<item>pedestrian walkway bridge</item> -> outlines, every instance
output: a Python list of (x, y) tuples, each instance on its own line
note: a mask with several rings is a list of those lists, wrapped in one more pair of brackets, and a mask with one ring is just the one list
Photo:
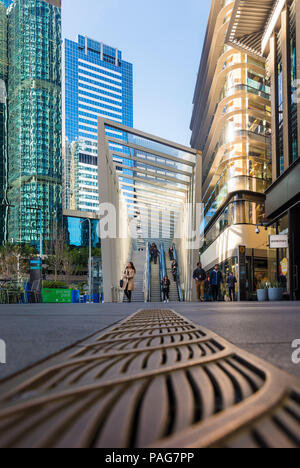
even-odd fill
[[(159, 250), (159, 256), (156, 264), (151, 260), (150, 249), (151, 241), (147, 244), (139, 244), (139, 249), (132, 252), (131, 257), (137, 272), (134, 279), (135, 289), (132, 297), (132, 301), (137, 303), (148, 302), (158, 303), (163, 301), (162, 279), (167, 275), (171, 282), (170, 289), (170, 302), (181, 302), (185, 300), (181, 289), (180, 266), (178, 262), (178, 258), (175, 244), (173, 247), (174, 254), (173, 258), (177, 263), (177, 274), (176, 278), (173, 278), (171, 266), (172, 262), (169, 257), (169, 248), (166, 249), (166, 245), (170, 246), (169, 242), (167, 243), (162, 243), (158, 246)], [(124, 294), (123, 302), (128, 302), (126, 297)]]
[[(188, 241), (195, 228), (196, 203), (201, 199), (201, 158), (196, 150), (142, 132), (105, 119), (99, 119), (99, 144), (98, 153), (100, 198), (103, 208), (102, 215), (109, 226), (111, 217), (115, 218), (111, 229), (106, 229), (105, 235), (101, 234), (103, 285), (105, 302), (118, 302), (119, 298), (119, 282), (127, 262), (132, 261), (138, 265), (136, 281), (135, 301), (161, 302), (161, 282), (163, 275), (170, 273), (170, 264), (166, 258), (167, 250), (172, 242), (176, 246), (177, 260), (180, 267), (180, 273), (178, 281), (171, 282), (171, 300), (192, 300), (192, 267), (199, 259), (200, 242), (193, 249), (188, 247)], [(145, 258), (144, 279), (146, 283), (143, 296), (142, 275), (141, 270), (143, 259), (141, 250), (147, 251), (149, 242), (155, 242), (160, 250), (164, 250), (158, 266), (147, 264), (149, 259)], [(105, 216), (109, 210), (113, 216)]]

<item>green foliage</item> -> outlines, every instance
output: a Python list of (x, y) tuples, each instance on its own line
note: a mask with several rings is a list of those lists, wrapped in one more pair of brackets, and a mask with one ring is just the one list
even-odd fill
[(39, 253), (37, 249), (33, 246), (26, 244), (25, 244), (20, 247), (21, 251), (23, 257), (29, 259), (38, 255), (39, 255)]
[(80, 291), (80, 295), (82, 295), (86, 294), (86, 290), (88, 286), (86, 282), (82, 282), (78, 284), (77, 284), (75, 289)]
[(257, 289), (259, 290), (263, 290), (268, 289), (269, 285), (268, 287), (268, 283), (259, 282)]
[[(88, 247), (78, 247), (70, 246), (63, 241), (58, 240), (55, 246), (55, 252), (47, 255), (47, 257), (44, 262), (46, 266), (46, 271), (49, 273), (55, 271), (56, 274), (64, 274), (68, 276), (78, 275), (79, 273), (87, 271), (88, 267), (89, 249)], [(101, 257), (101, 248), (92, 249), (92, 257)]]
[(12, 282), (10, 282), (5, 284), (4, 289), (8, 291), (15, 292), (19, 293), (24, 291), (23, 285), (22, 287), (20, 284)]
[(38, 253), (35, 248), (29, 245), (19, 245), (8, 244), (0, 247), (0, 277), (3, 279), (7, 279), (12, 280), (16, 279), (19, 281), (23, 278), (28, 276), (29, 272), (29, 259), (36, 257)]
[(43, 281), (43, 288), (46, 289), (68, 289), (67, 283), (60, 281)]
[(19, 303), (23, 293), (24, 293), (24, 286), (16, 282), (8, 282), (6, 283), (1, 285), (0, 292), (0, 304), (17, 304)]
[(282, 284), (280, 282), (276, 281), (268, 285), (268, 288), (273, 289), (282, 289)]

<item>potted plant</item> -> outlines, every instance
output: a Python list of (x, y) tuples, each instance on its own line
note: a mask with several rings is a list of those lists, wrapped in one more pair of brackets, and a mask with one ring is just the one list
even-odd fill
[(261, 283), (260, 283), (257, 290), (257, 298), (259, 302), (267, 302), (268, 300), (268, 289), (267, 284)]
[(268, 295), (269, 301), (274, 302), (278, 302), (283, 300), (283, 297), (284, 289), (279, 282), (276, 282), (268, 286)]

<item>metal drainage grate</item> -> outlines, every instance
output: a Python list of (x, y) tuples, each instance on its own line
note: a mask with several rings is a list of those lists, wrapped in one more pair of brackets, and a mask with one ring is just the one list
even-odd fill
[(254, 424), (234, 437), (230, 437), (224, 440), (220, 445), (223, 448), (300, 448), (300, 393), (293, 393), (282, 401), (278, 408), (260, 419)]
[(280, 446), (299, 446), (300, 384), (298, 380), (238, 349), (213, 333), (196, 325), (173, 311), (150, 310), (138, 312), (108, 332), (90, 339), (80, 347), (76, 347), (37, 367), (21, 378), (13, 379), (7, 383), (12, 390), (5, 390), (0, 400), (0, 447), (98, 447), (113, 448), (156, 447), (267, 446), (272, 446), (272, 433)]

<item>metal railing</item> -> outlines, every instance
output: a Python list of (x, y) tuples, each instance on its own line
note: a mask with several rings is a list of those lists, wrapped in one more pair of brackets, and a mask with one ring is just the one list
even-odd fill
[(182, 302), (184, 302), (184, 297), (183, 292), (181, 286), (180, 275), (179, 270), (180, 272), (179, 265), (178, 257), (177, 253), (176, 246), (177, 245), (173, 244), (173, 255), (174, 259), (177, 263), (177, 285), (179, 301)]
[(26, 282), (12, 281), (0, 281), (0, 304), (27, 304), (33, 302), (37, 302), (31, 300), (30, 292), (27, 281)]
[(144, 284), (144, 293), (145, 303), (150, 302), (151, 302), (151, 261), (150, 248), (150, 244), (148, 243), (146, 247), (146, 259), (145, 263)]

